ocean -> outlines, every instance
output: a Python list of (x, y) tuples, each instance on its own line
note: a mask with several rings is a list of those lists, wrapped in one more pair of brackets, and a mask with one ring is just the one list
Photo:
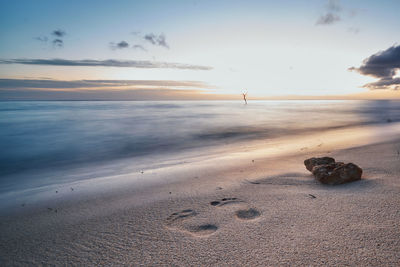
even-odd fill
[(239, 101), (6, 101), (0, 102), (0, 194), (13, 190), (57, 183), (70, 179), (85, 179), (85, 175), (78, 172), (86, 166), (103, 167), (104, 173), (117, 173), (119, 169), (107, 170), (104, 166), (112, 162), (124, 162), (119, 170), (125, 169), (123, 164), (142, 166), (186, 152), (194, 154), (198, 151), (204, 152), (208, 148), (227, 147), (255, 140), (272, 139), (288, 135), (313, 133), (317, 131), (373, 124), (384, 124), (400, 121), (400, 101), (319, 101), (315, 100), (303, 101), (251, 101), (246, 105)]

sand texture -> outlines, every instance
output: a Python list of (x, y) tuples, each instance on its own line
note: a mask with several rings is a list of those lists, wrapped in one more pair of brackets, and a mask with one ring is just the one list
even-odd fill
[[(93, 265), (173, 266), (400, 266), (400, 140), (387, 142), (336, 150), (326, 149), (299, 151), (297, 155), (275, 156), (244, 160), (234, 166), (218, 167), (219, 163), (215, 161), (215, 168), (187, 168), (178, 172), (184, 179), (172, 179), (160, 184), (133, 188), (127, 187), (112, 194), (100, 193), (95, 197), (70, 199), (69, 201), (50, 202), (30, 208), (29, 203), (19, 208), (17, 212), (1, 215), (0, 252), (1, 265)], [(352, 183), (334, 186), (323, 185), (317, 182), (303, 164), (305, 158), (325, 155), (332, 157), (339, 161), (353, 162), (363, 168), (363, 179)], [(68, 194), (78, 194), (81, 188), (77, 187)]]

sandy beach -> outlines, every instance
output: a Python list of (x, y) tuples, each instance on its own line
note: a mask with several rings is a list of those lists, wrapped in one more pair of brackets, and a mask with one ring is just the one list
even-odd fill
[[(3, 265), (59, 265), (208, 266), (393, 266), (400, 264), (400, 154), (400, 143), (397, 124), (391, 124), (384, 131), (380, 125), (377, 139), (377, 128), (327, 131), (319, 134), (317, 139), (312, 136), (298, 137), (277, 141), (270, 145), (251, 144), (247, 147), (226, 153), (216, 153), (213, 157), (187, 158), (186, 162), (176, 163), (118, 177), (90, 180), (43, 189), (39, 192), (15, 196), (15, 202), (2, 210), (0, 259)], [(363, 180), (337, 186), (320, 185), (305, 168), (303, 162), (307, 157), (327, 155), (338, 160), (355, 163), (363, 168)], [(30, 201), (35, 193), (40, 195), (36, 202)]]
[(213, 0), (193, 1), (127, 0), (105, 1), (20, 1), (0, 1), (0, 266), (248, 266), (252, 267), (301, 266), (400, 266), (400, 0), (366, 1), (323, 0), (313, 1), (217, 1)]

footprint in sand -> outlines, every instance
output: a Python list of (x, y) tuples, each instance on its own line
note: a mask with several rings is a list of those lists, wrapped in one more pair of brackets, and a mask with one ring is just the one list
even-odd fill
[[(219, 229), (218, 225), (210, 223), (203, 219), (215, 217), (211, 213), (210, 216), (197, 216), (198, 214), (195, 210), (191, 209), (186, 209), (179, 212), (172, 213), (166, 220), (166, 227), (171, 230), (176, 230), (187, 233), (197, 237), (206, 237), (214, 233)], [(228, 213), (232, 214), (232, 209), (234, 209), (234, 215), (237, 219), (244, 220), (253, 220), (257, 218), (261, 215), (260, 211), (250, 206), (244, 201), (235, 197), (229, 197), (216, 200), (209, 203), (211, 206), (218, 207), (230, 207), (230, 208), (219, 210), (219, 216), (225, 217)]]
[(207, 236), (212, 234), (218, 230), (218, 226), (214, 224), (206, 223), (200, 223), (193, 218), (199, 213), (191, 209), (186, 209), (179, 212), (172, 213), (166, 220), (166, 224), (168, 228), (183, 231), (195, 236)]
[(189, 232), (194, 235), (204, 236), (209, 235), (217, 231), (218, 229), (218, 227), (216, 225), (212, 224), (200, 224), (202, 225), (197, 225), (189, 226), (188, 229)]
[(210, 202), (210, 205), (214, 206), (219, 207), (231, 204), (235, 204), (243, 202), (242, 200), (232, 197), (234, 198), (222, 198), (222, 199)]
[(255, 219), (261, 215), (260, 211), (254, 208), (249, 207), (246, 203), (246, 202), (237, 198), (233, 197), (229, 198), (224, 198), (220, 200), (217, 200), (210, 202), (210, 205), (218, 207), (221, 207), (227, 205), (233, 204), (237, 204), (244, 207), (240, 209), (235, 211), (235, 216), (239, 219), (246, 220), (250, 220)]
[(262, 214), (259, 211), (253, 208), (248, 208), (250, 209), (242, 209), (235, 212), (236, 217), (240, 219), (247, 220), (251, 220), (256, 218), (260, 216)]
[(172, 213), (167, 219), (167, 223), (172, 223), (177, 221), (178, 222), (183, 220), (197, 215), (197, 212), (191, 209), (186, 209), (179, 212)]

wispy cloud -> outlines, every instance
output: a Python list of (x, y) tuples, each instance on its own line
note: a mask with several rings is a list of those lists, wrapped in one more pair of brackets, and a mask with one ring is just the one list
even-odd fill
[(393, 89), (397, 90), (400, 89), (400, 78), (395, 76), (400, 70), (400, 45), (395, 45), (385, 50), (372, 55), (364, 60), (362, 65), (358, 68), (354, 67), (349, 68), (350, 71), (356, 71), (362, 74), (374, 77), (379, 79), (377, 82), (369, 83), (363, 86), (370, 89)]
[(329, 0), (326, 6), (327, 10), (331, 12), (339, 12), (343, 9), (342, 8), (340, 4), (340, 1), (338, 0)]
[(188, 88), (213, 88), (204, 82), (196, 81), (186, 81), (164, 80), (74, 80), (70, 81), (66, 80), (40, 79), (0, 79), (0, 88), (5, 89), (30, 89), (34, 88), (51, 89), (66, 89), (89, 88), (123, 88), (127, 89), (132, 88), (139, 88), (141, 89), (149, 87), (165, 87)]
[(341, 12), (342, 8), (340, 4), (339, 0), (329, 0), (326, 5), (326, 10), (324, 14), (320, 15), (316, 22), (316, 25), (330, 25), (341, 20), (341, 18), (339, 14)]
[(41, 42), (45, 42), (44, 43), (48, 41), (48, 37), (44, 36), (37, 36), (39, 37), (34, 37), (33, 39)]
[(154, 45), (156, 45), (164, 47), (168, 49), (169, 49), (169, 46), (166, 41), (166, 36), (163, 34), (157, 35), (153, 33), (149, 33), (144, 36), (144, 39)]
[(318, 19), (316, 23), (318, 25), (329, 25), (341, 20), (340, 16), (332, 13), (326, 13), (328, 14), (321, 15)]
[(125, 41), (122, 41), (118, 43), (112, 42), (111, 41), (109, 45), (112, 50), (123, 49), (129, 48), (130, 47), (137, 50), (147, 51), (142, 45), (136, 44), (135, 44), (131, 46), (130, 45), (129, 43)]
[(5, 100), (19, 99), (20, 100), (142, 100), (203, 99), (214, 99), (221, 98), (226, 99), (226, 96), (207, 93), (209, 88), (215, 88), (203, 82), (197, 81), (154, 80), (73, 80), (75, 81), (40, 79), (0, 79), (0, 99)]
[(230, 95), (226, 95), (205, 93), (204, 90), (188, 89), (153, 88), (147, 89), (125, 90), (106, 89), (102, 90), (66, 90), (62, 89), (56, 90), (48, 90), (38, 89), (32, 90), (28, 89), (16, 90), (0, 90), (0, 99), (3, 100), (89, 100), (112, 100), (116, 101), (125, 100), (214, 100), (219, 99), (223, 100), (232, 99), (230, 100), (237, 99), (237, 95), (232, 96)]
[[(53, 47), (54, 48), (61, 48), (64, 46), (64, 42), (62, 38), (66, 35), (66, 32), (63, 30), (58, 29), (53, 31), (49, 34), (55, 39), (52, 39), (51, 44)], [(45, 36), (37, 36), (39, 37), (34, 37), (34, 39), (43, 43), (47, 43), (49, 39), (49, 37)]]
[(158, 68), (177, 69), (196, 70), (210, 70), (213, 68), (209, 66), (194, 65), (188, 64), (166, 62), (148, 61), (124, 60), (116, 60), (112, 59), (104, 60), (93, 60), (89, 59), (79, 60), (57, 59), (0, 59), (0, 64), (13, 64), (36, 65), (66, 66), (74, 66), (103, 67), (119, 67), (142, 68), (147, 68), (151, 69)]
[(53, 46), (56, 47), (60, 48), (63, 47), (64, 43), (63, 40), (59, 39), (54, 39), (52, 42)]
[(139, 45), (135, 44), (137, 45), (132, 45), (132, 48), (144, 51), (147, 51), (147, 49), (146, 49), (141, 45)]

